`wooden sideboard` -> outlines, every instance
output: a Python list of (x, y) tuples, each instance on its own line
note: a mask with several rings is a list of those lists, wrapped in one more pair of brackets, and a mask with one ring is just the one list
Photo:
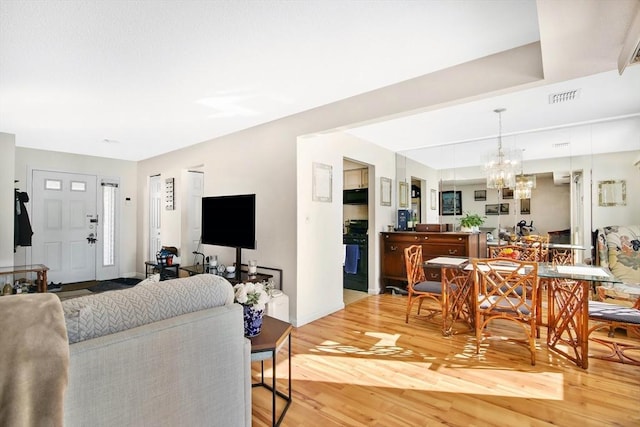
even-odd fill
[[(486, 233), (434, 232), (382, 232), (381, 237), (381, 276), (385, 287), (393, 281), (406, 282), (406, 272), (404, 256), (404, 249), (412, 245), (421, 244), (424, 261), (440, 256), (465, 257), (486, 257), (487, 250), (486, 239)], [(440, 268), (426, 269), (427, 280), (434, 281), (440, 281)]]

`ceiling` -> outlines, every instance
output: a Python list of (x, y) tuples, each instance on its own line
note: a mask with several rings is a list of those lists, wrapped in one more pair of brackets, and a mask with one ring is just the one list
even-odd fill
[[(349, 132), (395, 151), (496, 136), (497, 122), (493, 109), (506, 106), (503, 119), (505, 133), (519, 133), (546, 127), (640, 113), (640, 66), (628, 67), (621, 77), (613, 70), (632, 19), (640, 10), (640, 1), (554, 0), (364, 1), (143, 1), (109, 2), (90, 0), (61, 2), (1, 0), (0, 5), (0, 131), (15, 134), (17, 146), (132, 160), (140, 160), (321, 106), (360, 95), (539, 41), (545, 78), (537, 82), (500, 91), (492, 91), (440, 105), (425, 106), (425, 111), (398, 111), (391, 122), (381, 117)], [(572, 108), (543, 104), (551, 91), (580, 88), (580, 96)]]

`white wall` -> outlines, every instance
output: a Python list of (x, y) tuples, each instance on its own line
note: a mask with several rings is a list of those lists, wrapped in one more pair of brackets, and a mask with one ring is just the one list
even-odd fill
[[(15, 163), (15, 135), (0, 132), (0, 151), (2, 154), (0, 157), (0, 256), (0, 266), (14, 266), (14, 223), (15, 201), (14, 195)], [(6, 279), (0, 276), (0, 286), (4, 285), (2, 279)]]
[[(22, 189), (31, 195), (31, 170), (36, 169), (87, 174), (103, 177), (118, 177), (120, 181), (120, 229), (121, 235), (119, 257), (119, 268), (120, 276), (131, 277), (144, 270), (143, 266), (136, 263), (136, 223), (137, 209), (139, 202), (136, 195), (136, 162), (40, 150), (16, 147), (15, 156), (15, 179), (19, 180)], [(31, 248), (23, 248), (15, 254), (16, 263), (24, 263), (27, 259), (27, 252)], [(32, 219), (30, 204), (26, 204)], [(131, 199), (128, 203), (124, 201), (127, 197)]]
[[(296, 185), (295, 144), (296, 138), (301, 132), (300, 123), (305, 123), (293, 117), (286, 121), (277, 121), (139, 162), (138, 169), (138, 197), (144, 201), (138, 215), (138, 264), (142, 265), (148, 250), (148, 182), (149, 176), (160, 174), (163, 180), (170, 177), (175, 178), (174, 188), (183, 189), (184, 170), (196, 168), (204, 172), (204, 196), (243, 194), (256, 194), (256, 250), (242, 250), (242, 263), (255, 258), (259, 265), (283, 269), (283, 290), (289, 297), (291, 318), (296, 319), (296, 276), (295, 211), (296, 207), (295, 192)], [(162, 210), (161, 219), (162, 244), (176, 246), (180, 251), (182, 265), (190, 265), (193, 261), (193, 255), (182, 253), (181, 242), (182, 223), (186, 220), (186, 213), (179, 208), (173, 211)], [(219, 262), (230, 266), (235, 260), (235, 249), (204, 245), (200, 250), (207, 255), (218, 255)], [(178, 190), (175, 194), (175, 206), (182, 206), (183, 191)]]
[[(343, 308), (343, 272), (344, 251), (342, 241), (343, 225), (342, 221), (343, 157), (349, 158), (372, 165), (369, 176), (369, 294), (380, 293), (380, 256), (379, 233), (386, 229), (386, 225), (394, 223), (395, 203), (389, 207), (380, 205), (380, 177), (394, 178), (395, 174), (395, 153), (343, 133), (299, 137), (297, 148), (298, 185), (297, 190), (297, 222), (298, 226), (297, 245), (297, 293), (298, 301), (296, 322), (300, 326)], [(332, 203), (312, 201), (313, 162), (332, 166)], [(397, 184), (394, 179), (394, 189)]]

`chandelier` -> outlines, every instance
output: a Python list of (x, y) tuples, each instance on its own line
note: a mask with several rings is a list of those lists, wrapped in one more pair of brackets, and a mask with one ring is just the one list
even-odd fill
[(514, 195), (514, 199), (529, 199), (531, 196), (532, 189), (536, 188), (536, 175), (524, 175), (523, 170), (523, 165), (521, 162), (521, 171), (520, 175), (516, 176), (515, 182)]
[(516, 177), (516, 185), (514, 191), (514, 199), (529, 199), (531, 196), (532, 189), (536, 187), (536, 179), (535, 175), (520, 175)]
[(502, 108), (493, 111), (498, 113), (499, 119), (498, 153), (496, 157), (485, 164), (485, 169), (487, 180), (486, 187), (492, 189), (514, 188), (516, 183), (515, 177), (516, 173), (515, 171), (516, 161), (510, 159), (503, 150), (502, 143), (502, 125), (501, 114), (506, 110)]

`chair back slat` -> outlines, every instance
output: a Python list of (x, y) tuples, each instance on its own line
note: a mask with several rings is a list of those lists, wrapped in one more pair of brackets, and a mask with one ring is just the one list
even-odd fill
[(426, 281), (426, 278), (423, 265), (422, 246), (418, 245), (413, 245), (404, 249), (405, 257), (405, 264), (407, 275), (408, 286), (412, 286), (418, 283)]
[(523, 245), (505, 245), (503, 246), (491, 247), (489, 251), (490, 258), (507, 258), (515, 260), (530, 261), (541, 261), (540, 256), (540, 245), (533, 246)]
[(508, 258), (488, 258), (484, 259), (472, 259), (474, 282), (474, 291), (476, 298), (475, 311), (476, 353), (480, 354), (480, 344), (487, 332), (487, 326), (493, 319), (501, 319), (517, 322), (528, 327), (523, 329), (526, 335), (526, 340), (516, 340), (527, 344), (531, 355), (531, 363), (535, 366), (536, 338), (540, 330), (537, 324), (539, 314), (538, 299), (538, 263), (534, 261), (525, 261)]

